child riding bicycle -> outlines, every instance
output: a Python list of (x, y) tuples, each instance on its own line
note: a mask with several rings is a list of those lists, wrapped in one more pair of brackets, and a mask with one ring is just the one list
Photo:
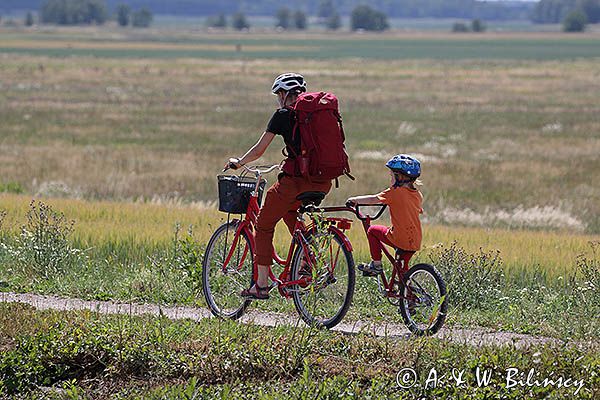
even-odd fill
[(347, 201), (354, 204), (373, 205), (384, 204), (389, 206), (392, 223), (391, 227), (376, 225), (369, 226), (367, 234), (372, 262), (359, 264), (358, 269), (362, 271), (364, 276), (376, 276), (382, 273), (382, 251), (383, 243), (401, 251), (401, 258), (403, 262), (403, 269), (407, 271), (409, 261), (413, 254), (420, 249), (422, 237), (422, 231), (419, 217), (422, 212), (422, 195), (415, 185), (417, 180), (421, 173), (420, 163), (416, 158), (403, 154), (399, 154), (390, 159), (386, 164), (390, 171), (391, 181), (391, 187), (377, 194), (351, 197)]

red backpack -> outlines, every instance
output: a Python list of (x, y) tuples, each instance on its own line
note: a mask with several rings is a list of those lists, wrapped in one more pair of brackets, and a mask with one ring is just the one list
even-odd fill
[(317, 93), (304, 93), (299, 95), (297, 100), (293, 107), (296, 122), (293, 131), (294, 135), (300, 134), (301, 154), (294, 154), (296, 159), (287, 159), (284, 164), (283, 171), (291, 175), (301, 175), (308, 178), (316, 178), (335, 179), (345, 174), (351, 178), (348, 157), (344, 144), (345, 138), (341, 116), (338, 109), (338, 99), (334, 94), (323, 92)]

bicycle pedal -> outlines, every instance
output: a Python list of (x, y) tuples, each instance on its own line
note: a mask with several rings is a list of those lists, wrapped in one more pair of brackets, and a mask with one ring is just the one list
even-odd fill
[(379, 273), (364, 271), (362, 271), (363, 277), (376, 277), (380, 274)]

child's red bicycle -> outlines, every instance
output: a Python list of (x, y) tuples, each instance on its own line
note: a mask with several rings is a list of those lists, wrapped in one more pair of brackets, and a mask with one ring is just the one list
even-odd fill
[[(397, 307), (406, 325), (411, 332), (419, 336), (435, 334), (442, 326), (445, 320), (448, 306), (446, 285), (439, 271), (433, 265), (422, 263), (412, 266), (405, 265), (405, 258), (403, 252), (397, 250), (393, 256), (387, 248), (383, 246), (383, 252), (391, 264), (390, 277), (386, 276), (386, 268), (376, 277), (380, 293), (393, 305)], [(360, 206), (348, 202), (344, 210), (352, 211), (361, 221), (366, 234), (373, 220), (378, 219), (386, 209), (387, 205), (370, 205), (366, 207), (380, 207), (379, 211), (373, 216), (361, 213)]]
[[(297, 197), (302, 202), (286, 259), (273, 254), (273, 258), (284, 270), (277, 276), (270, 269), (271, 288), (277, 287), (279, 294), (286, 298), (292, 298), (299, 314), (306, 323), (312, 326), (331, 328), (341, 321), (350, 306), (355, 286), (355, 272), (351, 243), (343, 232), (351, 227), (351, 219), (324, 216), (318, 206), (325, 196), (323, 192), (306, 192)], [(255, 246), (254, 229), (265, 184), (262, 175), (277, 169), (276, 165), (266, 168), (245, 166), (241, 176), (219, 176), (219, 209), (228, 213), (228, 221), (216, 229), (205, 250), (202, 275), (204, 296), (211, 311), (217, 317), (236, 319), (242, 316), (251, 301), (241, 296), (239, 292), (255, 283), (257, 270), (253, 255)], [(230, 220), (230, 214), (245, 214), (244, 218)]]

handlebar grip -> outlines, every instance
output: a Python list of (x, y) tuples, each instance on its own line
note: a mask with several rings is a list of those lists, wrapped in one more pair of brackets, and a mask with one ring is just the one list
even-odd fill
[(223, 172), (225, 172), (230, 169), (236, 170), (238, 169), (234, 163), (229, 162), (226, 166), (222, 171)]

